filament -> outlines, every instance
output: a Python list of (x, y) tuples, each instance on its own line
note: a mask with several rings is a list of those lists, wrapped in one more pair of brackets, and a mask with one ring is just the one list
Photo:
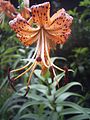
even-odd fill
[(46, 65), (44, 53), (45, 45), (44, 46), (45, 42), (45, 41), (44, 37), (45, 39), (43, 32), (43, 28), (42, 31), (42, 35), (41, 33), (42, 37), (41, 40), (42, 38), (42, 44), (41, 53), (41, 57), (44, 64), (48, 69), (47, 63)]
[(35, 62), (34, 67), (33, 65), (32, 71), (29, 77), (27, 85), (27, 89), (25, 95), (23, 96), (26, 96), (27, 92), (28, 94), (29, 86), (30, 82), (34, 71), (37, 64), (37, 62)]
[(12, 73), (12, 72), (16, 72), (24, 69), (31, 64), (32, 59), (34, 59), (36, 55), (39, 48), (40, 40), (38, 40), (37, 43), (36, 49), (32, 57), (28, 63), (24, 66), (20, 68), (13, 70), (9, 71)]
[(48, 59), (51, 65), (52, 66), (59, 70), (63, 72), (66, 72), (64, 70), (55, 65), (54, 65), (49, 56), (47, 44), (46, 40), (45, 39), (45, 44), (46, 52)]
[(13, 79), (15, 80), (19, 78), (26, 73), (32, 68), (35, 63), (33, 63), (28, 69), (19, 75), (15, 78)]

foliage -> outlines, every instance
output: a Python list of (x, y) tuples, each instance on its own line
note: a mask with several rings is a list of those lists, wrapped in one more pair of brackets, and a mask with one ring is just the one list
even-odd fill
[(85, 72), (85, 68), (86, 69), (90, 66), (90, 62), (87, 62), (90, 60), (88, 56), (89, 56), (89, 49), (84, 47), (85, 48), (77, 48), (73, 49), (73, 53), (75, 53), (73, 55), (69, 56), (72, 60), (73, 59), (74, 62), (71, 63), (71, 67), (76, 71), (74, 74), (75, 76), (77, 73), (77, 71), (83, 74)]
[(3, 23), (0, 26), (0, 44), (1, 42), (0, 51), (0, 98), (1, 96), (0, 107), (1, 107), (6, 99), (9, 97), (12, 92), (12, 90), (8, 89), (9, 85), (8, 87), (8, 76), (7, 78), (8, 72), (8, 68), (14, 68), (12, 69), (16, 68), (17, 65), (18, 67), (22, 65), (20, 64), (25, 62), (21, 60), (24, 58), (26, 58), (24, 57), (28, 54), (26, 53), (32, 48), (26, 48), (24, 47), (20, 44), (15, 36), (15, 35), (10, 28), (8, 24), (8, 19), (5, 19)]
[[(89, 119), (90, 115), (89, 117), (90, 112), (88, 108), (83, 108), (79, 105), (71, 101), (69, 101), (69, 98), (72, 96), (80, 97), (80, 99), (84, 99), (84, 97), (76, 93), (75, 93), (68, 91), (71, 87), (76, 86), (78, 85), (82, 87), (80, 83), (76, 82), (74, 82), (68, 83), (68, 84), (57, 89), (56, 90), (57, 82), (59, 82), (64, 77), (64, 73), (61, 73), (55, 77), (53, 83), (50, 77), (47, 78), (47, 79), (43, 77), (39, 74), (42, 72), (38, 69), (33, 73), (39, 78), (34, 79), (35, 84), (34, 82), (31, 86), (30, 84), (30, 91), (25, 99), (23, 96), (23, 95), (25, 91), (26, 87), (22, 87), (18, 92), (19, 93), (14, 93), (12, 97), (7, 100), (1, 110), (2, 117), (5, 117), (5, 113), (7, 112), (7, 115), (11, 113), (12, 113), (12, 116), (9, 116), (14, 120), (18, 119), (19, 120), (23, 119), (26, 120), (26, 119), (39, 120), (37, 119), (43, 120), (47, 119), (50, 120), (52, 117), (52, 120), (60, 120), (60, 119), (64, 120), (66, 117), (71, 120), (75, 120), (73, 119), (76, 118), (80, 120), (83, 120), (81, 119), (84, 115), (84, 119)], [(73, 117), (69, 115), (74, 115)]]
[[(76, 8), (73, 10), (69, 10), (69, 13), (73, 15), (74, 19), (73, 28), (72, 34), (71, 43), (70, 42), (68, 43), (71, 48), (72, 49), (68, 58), (70, 62), (70, 67), (75, 70), (74, 75), (74, 80), (81, 82), (84, 88), (84, 90), (86, 93), (90, 91), (88, 84), (89, 86), (89, 77), (90, 61), (90, 50), (89, 52), (90, 44), (90, 18), (89, 20), (90, 14), (90, 8), (89, 10), (90, 2), (87, 0), (85, 0), (80, 2), (79, 7), (82, 8), (82, 12), (78, 12), (78, 8)], [(69, 49), (68, 47), (67, 49)]]

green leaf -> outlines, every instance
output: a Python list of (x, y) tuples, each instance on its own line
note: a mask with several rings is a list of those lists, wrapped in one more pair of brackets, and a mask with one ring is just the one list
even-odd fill
[(40, 101), (29, 101), (25, 103), (21, 108), (18, 113), (18, 114), (22, 114), (20, 113), (26, 109), (26, 108), (31, 106), (34, 105), (39, 105), (44, 103)]
[(27, 96), (28, 98), (32, 98), (33, 100), (40, 101), (46, 101), (48, 100), (43, 97), (39, 95), (37, 95), (33, 93), (34, 94), (28, 94)]
[(22, 115), (19, 119), (18, 117), (19, 120), (25, 119), (24, 120), (28, 119), (39, 120), (40, 120), (40, 116), (39, 116), (36, 114), (29, 113), (29, 114)]
[(16, 49), (17, 51), (18, 46), (16, 46), (14, 47), (8, 48), (4, 53), (0, 55), (0, 57), (1, 57), (7, 54), (14, 52)]
[(52, 114), (50, 116), (51, 120), (58, 120), (58, 113), (56, 112), (52, 112)]
[[(48, 87), (44, 85), (38, 84), (34, 84), (29, 86), (32, 91), (33, 89), (38, 91), (46, 95), (48, 92)], [(22, 91), (26, 89), (26, 87), (24, 87), (19, 90)]]
[(76, 93), (68, 92), (66, 92), (57, 97), (56, 101), (55, 102), (55, 103), (59, 103), (65, 100), (66, 99), (71, 96), (76, 96), (80, 97), (84, 99), (84, 97)]
[(15, 109), (20, 109), (21, 107), (21, 105), (14, 105), (10, 107), (9, 106), (8, 111), (11, 111)]
[(69, 120), (90, 120), (90, 116), (85, 115), (87, 114), (82, 114), (80, 115), (75, 115), (75, 116), (68, 119)]
[(67, 107), (65, 106), (72, 108), (73, 108), (78, 111), (79, 111), (84, 114), (86, 114), (84, 115), (88, 117), (86, 118), (90, 117), (88, 114), (88, 112), (82, 107), (75, 103), (66, 101), (64, 101), (58, 104), (58, 105), (62, 106), (60, 105)]
[(17, 103), (20, 102), (22, 103), (25, 102), (25, 99), (22, 99), (18, 97), (15, 95), (14, 96), (8, 99), (0, 110), (0, 113), (3, 113), (4, 114), (7, 109), (8, 109)]
[[(71, 108), (66, 108), (61, 111), (61, 115), (66, 115), (77, 114), (81, 114), (83, 112), (79, 111), (75, 110), (77, 109)], [(90, 114), (90, 108), (82, 108), (89, 114)]]
[(38, 84), (34, 84), (29, 87), (32, 89), (34, 89), (44, 94), (47, 94), (48, 92), (48, 87), (44, 85)]
[(41, 70), (35, 70), (34, 73), (40, 80), (45, 81), (45, 78), (41, 76)]
[(52, 88), (56, 87), (56, 86), (64, 76), (66, 74), (64, 72), (60, 74), (55, 77), (54, 78), (54, 82), (49, 86)]
[(3, 81), (0, 86), (0, 92), (1, 90), (8, 80), (7, 76)]
[(55, 96), (57, 97), (64, 93), (65, 92), (70, 88), (76, 85), (82, 86), (80, 83), (76, 82), (73, 82), (69, 83), (66, 85), (62, 87), (56, 91)]

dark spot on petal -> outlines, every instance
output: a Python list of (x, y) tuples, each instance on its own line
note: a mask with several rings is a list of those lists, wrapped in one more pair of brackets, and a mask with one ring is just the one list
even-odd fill
[(44, 12), (44, 17), (46, 15)]
[(46, 9), (48, 9), (48, 6), (46, 6)]
[(36, 12), (36, 10), (33, 11)]
[(35, 15), (32, 16), (35, 17)]

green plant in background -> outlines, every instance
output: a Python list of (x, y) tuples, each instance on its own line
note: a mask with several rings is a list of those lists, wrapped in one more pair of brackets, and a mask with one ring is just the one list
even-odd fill
[(72, 49), (70, 54), (68, 58), (70, 61), (70, 65), (75, 71), (74, 75), (74, 79), (78, 81), (78, 80), (84, 85), (84, 89), (86, 92), (86, 93), (90, 91), (89, 86), (89, 78), (90, 62), (90, 50), (89, 52), (90, 44), (90, 11), (89, 6), (90, 8), (90, 4), (89, 0), (84, 0), (80, 2), (79, 7), (82, 8), (82, 12), (78, 12), (78, 8), (73, 9), (75, 10), (70, 10), (69, 12), (74, 18), (74, 20), (72, 32), (72, 39), (73, 41), (68, 45), (72, 44), (71, 47), (72, 45), (71, 49)]
[[(17, 66), (21, 66), (20, 62), (23, 63), (25, 62), (21, 61), (20, 60), (25, 57), (27, 53), (25, 53), (29, 50), (28, 49), (27, 47), (25, 51), (25, 49), (17, 40), (17, 39), (9, 27), (8, 22), (7, 24), (7, 20), (5, 20), (5, 24), (4, 22), (3, 26), (4, 27), (0, 26), (1, 27), (0, 32), (1, 30), (0, 35), (0, 40), (1, 44), (0, 49), (0, 95), (1, 99), (0, 103), (0, 107), (2, 106), (5, 100), (10, 94), (11, 92), (12, 94), (12, 90), (11, 90), (7, 88), (8, 84), (8, 80), (7, 76), (8, 72), (8, 68), (12, 67), (12, 64), (14, 69)], [(16, 47), (15, 45), (16, 43)]]
[(87, 49), (86, 47), (84, 48), (75, 48), (73, 51), (74, 54), (72, 56), (68, 56), (72, 59), (73, 59), (74, 62), (71, 64), (71, 68), (75, 70), (76, 72), (74, 73), (76, 76), (77, 72), (77, 71), (83, 74), (85, 72), (85, 68), (86, 69), (90, 66), (89, 57), (88, 58), (89, 54), (89, 50), (87, 46)]
[[(0, 21), (1, 19), (0, 28), (0, 97), (1, 99), (0, 104), (0, 108), (1, 108), (5, 101), (12, 93), (12, 89), (9, 88), (8, 80), (7, 73), (8, 75), (8, 70), (9, 68), (13, 68), (13, 69), (17, 67), (15, 66), (21, 66), (21, 63), (25, 63), (25, 62), (21, 60), (23, 59), (27, 56), (29, 52), (32, 48), (26, 47), (28, 48), (26, 48), (20, 44), (21, 43), (17, 40), (16, 36), (11, 29), (8, 23), (10, 18), (7, 14), (9, 10), (9, 14), (11, 10), (12, 13), (14, 8), (14, 14), (13, 12), (11, 16), (13, 16), (16, 11), (17, 14), (16, 10), (9, 1), (3, 1), (5, 2), (3, 7), (7, 6), (7, 10), (3, 9), (6, 11), (2, 11), (1, 5), (1, 1), (0, 4)], [(7, 16), (4, 15), (6, 14)]]
[[(70, 13), (68, 14), (71, 14), (74, 18), (72, 29), (72, 40), (74, 41), (70, 41), (73, 46), (71, 46), (75, 48), (78, 47), (90, 47), (90, 41), (89, 43), (90, 37), (89, 33), (90, 35), (90, 11), (89, 6), (90, 8), (90, 4), (89, 0), (83, 0), (85, 1), (81, 1), (79, 5), (79, 8), (77, 8), (77, 7), (72, 10), (67, 11)], [(81, 11), (80, 11), (77, 9), (81, 9)]]

